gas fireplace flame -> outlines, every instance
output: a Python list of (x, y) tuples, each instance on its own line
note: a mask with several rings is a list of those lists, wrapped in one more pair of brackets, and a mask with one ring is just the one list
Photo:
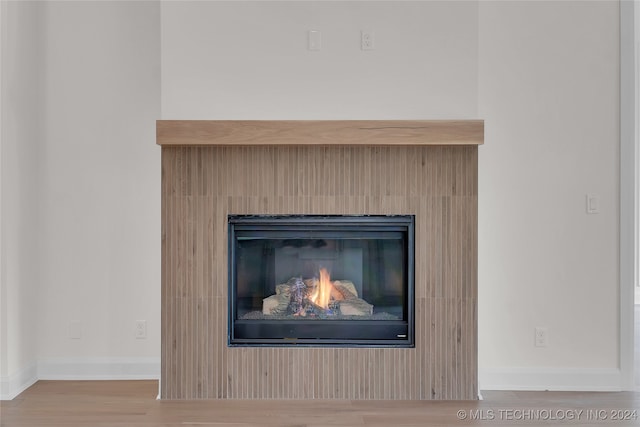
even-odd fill
[(311, 302), (317, 306), (322, 308), (326, 310), (329, 308), (329, 304), (333, 288), (333, 284), (330, 280), (330, 275), (327, 269), (321, 268), (319, 272), (320, 274), (320, 278), (318, 284), (316, 288), (309, 298)]

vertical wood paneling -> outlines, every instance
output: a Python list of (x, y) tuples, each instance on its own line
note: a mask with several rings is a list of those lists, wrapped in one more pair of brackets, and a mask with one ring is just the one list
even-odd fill
[[(352, 146), (266, 147), (162, 147), (162, 397), (173, 399), (207, 398), (222, 399), (475, 399), (477, 387), (477, 146), (382, 147)], [(416, 344), (414, 349), (341, 348), (227, 348), (227, 215), (249, 213), (296, 214), (416, 214), (415, 318)]]

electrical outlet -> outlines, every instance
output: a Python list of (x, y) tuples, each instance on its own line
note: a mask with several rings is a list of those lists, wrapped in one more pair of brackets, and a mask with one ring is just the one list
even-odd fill
[(363, 30), (361, 32), (361, 50), (375, 50), (374, 35), (373, 31)]
[(535, 330), (535, 346), (538, 347), (547, 347), (548, 345), (548, 329), (544, 327), (536, 327)]
[(135, 338), (138, 339), (146, 339), (147, 337), (147, 324), (146, 320), (137, 320), (135, 323)]

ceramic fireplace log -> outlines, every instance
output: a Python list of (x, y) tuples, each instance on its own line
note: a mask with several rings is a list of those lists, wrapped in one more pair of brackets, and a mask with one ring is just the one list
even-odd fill
[[(331, 297), (331, 306), (338, 308), (338, 314), (347, 316), (371, 316), (373, 313), (373, 305), (358, 297), (357, 291), (353, 282), (345, 280), (337, 280), (332, 282)], [(295, 280), (291, 279), (288, 283), (276, 285), (276, 294), (263, 299), (262, 314), (267, 315), (282, 316), (287, 314), (291, 314), (292, 295), (295, 291), (294, 286)], [(329, 312), (311, 301), (309, 297), (318, 286), (318, 281), (315, 279), (308, 279), (303, 282), (307, 289), (304, 289), (305, 296), (303, 304), (304, 311), (296, 309), (297, 314), (305, 317), (307, 312), (318, 313)]]

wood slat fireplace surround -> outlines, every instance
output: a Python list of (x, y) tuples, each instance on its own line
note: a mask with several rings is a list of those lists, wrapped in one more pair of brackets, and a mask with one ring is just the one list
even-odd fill
[[(157, 142), (162, 148), (162, 344), (161, 399), (476, 399), (477, 387), (477, 149), (483, 142), (483, 121), (157, 121)], [(416, 219), (415, 276), (416, 348), (309, 348), (227, 347), (227, 214), (414, 214)]]

